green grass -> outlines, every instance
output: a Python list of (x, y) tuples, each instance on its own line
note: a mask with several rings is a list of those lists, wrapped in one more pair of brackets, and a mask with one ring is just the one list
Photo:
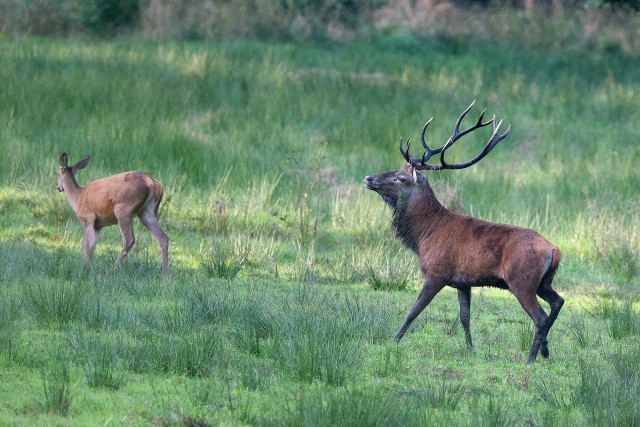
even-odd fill
[[(20, 38), (0, 40), (0, 368), (0, 424), (69, 425), (127, 424), (150, 425), (638, 425), (639, 268), (640, 248), (638, 111), (640, 107), (640, 68), (634, 55), (553, 47), (544, 51), (530, 45), (462, 43), (452, 50), (447, 42), (425, 39), (408, 45), (398, 34), (350, 44), (264, 43), (255, 41), (163, 42)], [(424, 121), (434, 115), (428, 141), (445, 143), (460, 112), (475, 98), (476, 105), (512, 124), (512, 135), (480, 163), (466, 170), (429, 174), (434, 189), (450, 205), (481, 218), (535, 228), (560, 247), (564, 255), (554, 286), (567, 301), (549, 337), (551, 359), (524, 366), (534, 328), (511, 293), (489, 289), (474, 289), (471, 316), (475, 353), (467, 352), (455, 291), (444, 290), (415, 322), (401, 343), (391, 341), (422, 284), (417, 260), (391, 236), (389, 210), (375, 194), (362, 188), (362, 177), (401, 166), (397, 138), (417, 138)], [(81, 229), (64, 196), (55, 190), (56, 163), (63, 150), (74, 161), (89, 153), (93, 160), (78, 175), (79, 183), (125, 170), (144, 169), (164, 183), (166, 193), (159, 218), (171, 240), (171, 278), (160, 280), (160, 252), (150, 234), (136, 222), (136, 244), (117, 273), (109, 272), (122, 240), (116, 227), (105, 229), (90, 270), (84, 270), (80, 247)], [(489, 136), (482, 134), (460, 142), (447, 160), (452, 162), (473, 156)]]

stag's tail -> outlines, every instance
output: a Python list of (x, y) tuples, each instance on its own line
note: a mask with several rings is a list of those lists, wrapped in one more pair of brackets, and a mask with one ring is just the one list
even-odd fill
[(154, 211), (156, 215), (157, 216), (159, 208), (160, 205), (163, 197), (163, 184), (158, 181), (154, 179), (153, 182), (153, 189), (154, 207)]
[(554, 246), (548, 253), (543, 272), (541, 279), (539, 283), (539, 287), (550, 287), (554, 277), (559, 265), (562, 255), (560, 249)]

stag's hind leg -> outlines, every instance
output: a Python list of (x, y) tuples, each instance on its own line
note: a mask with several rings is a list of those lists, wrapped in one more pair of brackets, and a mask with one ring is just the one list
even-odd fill
[(169, 241), (168, 237), (161, 227), (159, 223), (154, 205), (148, 205), (139, 215), (139, 217), (144, 226), (148, 229), (155, 239), (160, 247), (162, 254), (162, 264), (161, 271), (163, 277), (168, 277), (168, 251)]
[(460, 308), (460, 320), (464, 329), (467, 345), (469, 350), (473, 350), (472, 338), (470, 331), (470, 313), (471, 291), (471, 287), (466, 287), (458, 289), (458, 297)]
[(436, 294), (444, 287), (444, 281), (437, 279), (432, 279), (426, 278), (423, 287), (421, 291), (409, 312), (403, 324), (396, 334), (394, 339), (400, 340), (404, 335), (412, 322), (424, 309), (431, 301)]
[(537, 290), (537, 295), (541, 297), (544, 301), (548, 303), (550, 307), (550, 312), (548, 322), (547, 332), (542, 343), (540, 350), (541, 355), (546, 358), (549, 356), (547, 336), (557, 317), (560, 310), (564, 303), (564, 299), (552, 289), (551, 285), (552, 283), (555, 271), (552, 271), (544, 276)]
[(549, 317), (538, 302), (536, 295), (531, 287), (526, 284), (516, 284), (510, 287), (511, 291), (516, 297), (523, 308), (534, 322), (535, 332), (531, 348), (527, 361), (528, 364), (535, 360), (540, 349), (546, 339), (547, 333), (549, 329)]

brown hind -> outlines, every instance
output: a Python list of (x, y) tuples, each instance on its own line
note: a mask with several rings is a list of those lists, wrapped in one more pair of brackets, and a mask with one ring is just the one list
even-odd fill
[(123, 246), (112, 268), (117, 269), (135, 242), (133, 227), (133, 217), (138, 216), (143, 225), (149, 230), (162, 250), (162, 277), (168, 277), (168, 237), (159, 224), (158, 210), (163, 194), (163, 185), (143, 171), (132, 171), (94, 180), (83, 187), (78, 186), (75, 176), (78, 170), (83, 169), (89, 163), (89, 155), (72, 166), (68, 166), (68, 157), (64, 152), (60, 158), (57, 182), (57, 190), (66, 192), (70, 205), (83, 225), (82, 254), (88, 267), (103, 227), (119, 224), (123, 239)]

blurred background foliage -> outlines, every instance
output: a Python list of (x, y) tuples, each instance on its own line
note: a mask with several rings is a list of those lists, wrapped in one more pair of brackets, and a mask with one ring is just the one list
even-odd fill
[(93, 0), (1, 0), (0, 5), (0, 32), (6, 35), (24, 34), (66, 36), (78, 34), (105, 38), (134, 35), (149, 40), (181, 39), (186, 40), (204, 40), (223, 37), (235, 37), (266, 40), (306, 40), (347, 41), (379, 34), (399, 33), (403, 37), (408, 30), (412, 35), (450, 39), (470, 38), (478, 41), (507, 38), (534, 47), (573, 47), (637, 53), (640, 49), (640, 0), (371, 0)]

